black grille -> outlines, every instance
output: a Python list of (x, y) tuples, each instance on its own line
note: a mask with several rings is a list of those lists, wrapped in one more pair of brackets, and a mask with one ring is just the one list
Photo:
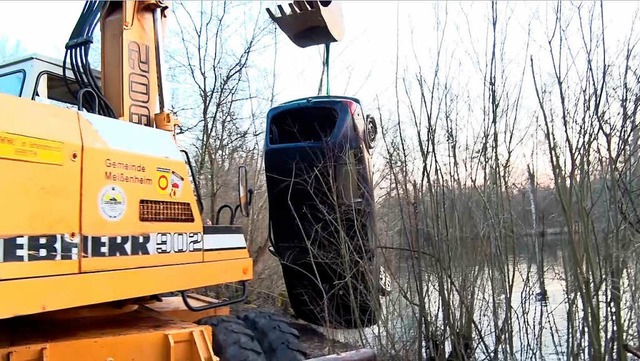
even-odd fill
[(140, 221), (145, 222), (174, 222), (193, 223), (195, 219), (194, 218), (190, 203), (182, 202), (163, 201), (151, 200), (140, 200)]

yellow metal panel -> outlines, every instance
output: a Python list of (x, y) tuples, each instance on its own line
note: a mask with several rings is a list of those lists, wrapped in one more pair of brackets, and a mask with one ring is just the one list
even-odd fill
[(205, 361), (212, 361), (214, 358), (212, 351), (212, 346), (208, 335), (205, 336), (205, 329), (194, 330), (189, 333), (182, 331), (175, 331), (167, 332), (167, 336), (170, 346), (169, 359), (177, 361), (180, 360), (195, 359)]
[(237, 250), (215, 251), (210, 251), (204, 252), (204, 262), (217, 261), (229, 259), (249, 258), (249, 253), (247, 249), (239, 249)]
[(188, 264), (79, 274), (0, 281), (0, 296), (0, 319), (24, 315), (126, 299), (178, 290), (191, 289), (244, 280), (250, 280), (253, 276), (252, 259), (247, 258), (215, 262)]
[[(0, 360), (38, 361), (42, 360), (61, 361), (110, 360), (167, 361), (171, 360), (190, 361), (216, 361), (220, 360), (213, 354), (211, 343), (211, 328), (168, 318), (143, 308), (128, 313), (109, 317), (94, 317), (72, 320), (55, 321), (43, 320), (31, 320), (32, 330), (23, 329), (16, 330), (17, 334), (3, 337), (0, 341)], [(6, 337), (16, 339), (12, 342), (7, 342)], [(0, 330), (1, 334), (7, 330)]]
[[(0, 239), (9, 239), (4, 245), (11, 243), (9, 247), (0, 252), (0, 279), (49, 275), (78, 272), (78, 260), (44, 261), (48, 258), (61, 259), (61, 240), (54, 242), (55, 246), (37, 238), (27, 239), (22, 236), (39, 236), (60, 237), (64, 235), (78, 236), (79, 232), (80, 176), (82, 157), (82, 147), (77, 112), (8, 95), (0, 94), (0, 108), (3, 114), (0, 125), (0, 185), (4, 205), (0, 211)], [(48, 247), (48, 252), (39, 252)]]
[(0, 264), (0, 281), (17, 278), (37, 277), (43, 275), (52, 275), (73, 273), (78, 272), (78, 260), (46, 260), (48, 261), (24, 262), (10, 262)]
[(192, 337), (198, 351), (199, 355), (202, 360), (211, 361), (220, 361), (216, 356), (212, 354), (211, 350), (213, 349), (211, 339), (209, 336), (210, 332), (209, 330), (201, 329), (196, 331), (192, 331)]
[(190, 263), (201, 261), (201, 252), (195, 253), (185, 253), (169, 255), (148, 255), (126, 256), (102, 257), (84, 258), (82, 261), (82, 268), (83, 272), (112, 270), (115, 269), (126, 269), (140, 267), (147, 267), (171, 263), (171, 264)]
[[(184, 161), (176, 161), (121, 151), (108, 148), (105, 142), (86, 119), (80, 118), (80, 123), (84, 142), (83, 193), (83, 219), (82, 229), (84, 235), (113, 234), (114, 225), (125, 234), (137, 234), (155, 232), (202, 232), (202, 222), (194, 195), (194, 191), (188, 178), (188, 169)], [(140, 199), (189, 202), (196, 218), (193, 223), (178, 223), (140, 222), (138, 209)], [(104, 187), (112, 184), (117, 186), (123, 190), (126, 196), (126, 208), (122, 217), (116, 222), (102, 217), (98, 202), (98, 198)], [(169, 169), (176, 172), (185, 179), (182, 185), (183, 189), (179, 198), (172, 198), (167, 194), (162, 194), (156, 190), (158, 168)]]
[[(202, 233), (202, 222), (192, 186), (188, 178), (188, 170), (184, 161), (172, 160), (116, 150), (109, 148), (107, 143), (86, 119), (81, 118), (80, 122), (84, 143), (84, 155), (82, 199), (82, 237), (135, 236), (155, 237), (157, 233), (181, 234)], [(167, 247), (153, 246), (157, 240), (153, 238), (150, 243), (149, 255), (139, 256), (132, 253), (110, 257), (97, 257), (92, 253), (88, 243), (83, 243), (81, 266), (81, 271), (86, 272), (127, 268), (199, 262), (203, 260), (202, 249), (184, 253), (154, 254), (164, 252)], [(189, 204), (194, 218), (194, 222), (141, 222), (140, 217), (140, 200), (185, 202)], [(162, 193), (158, 191), (158, 168), (167, 169), (183, 178), (181, 192), (177, 194)], [(105, 214), (105, 210), (109, 212), (101, 198), (117, 197), (114, 212)]]

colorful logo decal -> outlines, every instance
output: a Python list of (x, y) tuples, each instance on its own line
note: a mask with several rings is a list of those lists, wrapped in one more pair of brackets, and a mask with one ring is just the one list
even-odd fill
[(119, 187), (115, 185), (109, 185), (104, 187), (100, 193), (98, 200), (99, 211), (104, 218), (110, 221), (119, 221), (123, 216), (126, 209), (126, 196), (123, 190)]
[(171, 170), (166, 168), (162, 168), (158, 167), (157, 169), (156, 182), (156, 188), (159, 193), (164, 194), (169, 194), (170, 189), (169, 186), (170, 186)]
[(184, 179), (177, 173), (174, 171), (172, 171), (171, 182), (171, 189), (170, 194), (172, 198), (176, 198), (180, 196), (182, 191), (182, 187)]
[(158, 167), (156, 174), (156, 188), (159, 193), (169, 195), (173, 198), (181, 197), (182, 190), (183, 186), (184, 178), (176, 172), (169, 169), (165, 168)]

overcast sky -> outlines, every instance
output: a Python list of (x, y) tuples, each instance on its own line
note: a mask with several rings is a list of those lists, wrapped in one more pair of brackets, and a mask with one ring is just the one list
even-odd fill
[[(346, 27), (345, 41), (332, 45), (332, 92), (345, 93), (371, 99), (375, 94), (383, 96), (395, 80), (395, 67), (397, 11), (399, 11), (401, 60), (410, 67), (415, 65), (414, 50), (425, 68), (433, 57), (436, 40), (434, 9), (439, 8), (442, 15), (446, 6), (448, 13), (448, 48), (458, 52), (481, 52), (486, 37), (489, 2), (472, 2), (372, 1), (342, 1)], [(84, 4), (82, 0), (69, 1), (0, 1), (0, 39), (20, 42), (25, 52), (37, 52), (62, 59), (65, 44)], [(279, 83), (288, 85), (279, 87), (279, 94), (284, 98), (304, 96), (317, 90), (322, 50), (318, 47), (299, 49), (281, 35), (278, 61)], [(533, 28), (540, 32), (550, 18), (553, 2), (504, 2), (499, 2), (501, 9), (500, 16), (509, 16), (508, 40), (516, 46), (523, 46), (528, 24), (533, 22)], [(626, 34), (639, 2), (627, 1), (605, 1), (605, 10), (607, 34), (615, 42), (617, 34)], [(534, 40), (530, 51), (535, 54), (540, 51), (536, 47), (544, 46), (534, 32)], [(286, 4), (288, 1), (268, 1), (263, 3), (263, 8), (270, 7), (275, 10), (274, 3)], [(467, 21), (471, 30), (465, 29)], [(411, 29), (415, 33), (412, 40)], [(262, 16), (268, 17), (263, 10)]]
[[(64, 45), (68, 38), (82, 9), (84, 1), (0, 1), (0, 39), (10, 42), (7, 47), (11, 50), (13, 42), (19, 41), (21, 46), (21, 54), (36, 52), (62, 59), (64, 52)], [(337, 79), (344, 75), (347, 69), (350, 73), (355, 68), (376, 70), (378, 67), (391, 65), (389, 57), (381, 57), (381, 49), (394, 48), (396, 20), (395, 16), (396, 2), (383, 2), (367, 3), (359, 1), (343, 3), (347, 27), (346, 37), (343, 43), (333, 45), (333, 59), (342, 63), (334, 65), (335, 92), (344, 92), (347, 81), (342, 82)], [(322, 50), (318, 47), (299, 49), (282, 37), (279, 46), (279, 68), (287, 70), (282, 73), (281, 84), (293, 79), (295, 84), (308, 83), (309, 87), (302, 86), (301, 90), (295, 90), (290, 86), (283, 88), (283, 97), (298, 94), (305, 97), (309, 91), (315, 92), (317, 88)], [(348, 90), (354, 92), (361, 89), (367, 76), (368, 72), (363, 75), (356, 71), (355, 78), (348, 81)], [(275, 10), (274, 3), (286, 4), (286, 1), (264, 2), (263, 8), (270, 7)], [(305, 75), (313, 78), (313, 84), (303, 81)], [(262, 16), (268, 17), (263, 9)], [(342, 53), (349, 48), (347, 54)]]
[[(346, 24), (346, 33), (344, 41), (332, 45), (331, 82), (332, 93), (359, 97), (364, 103), (366, 112), (374, 112), (375, 100), (377, 96), (385, 109), (383, 116), (395, 117), (396, 50), (399, 50), (399, 74), (413, 80), (419, 66), (427, 76), (434, 71), (439, 30), (447, 26), (443, 42), (441, 72), (455, 79), (451, 86), (461, 93), (469, 94), (467, 106), (482, 105), (483, 75), (490, 36), (489, 27), (490, 1), (438, 2), (404, 1), (351, 1), (341, 2)], [(19, 41), (24, 53), (35, 52), (59, 58), (64, 55), (64, 46), (85, 2), (79, 1), (0, 1), (0, 41)], [(531, 74), (521, 75), (530, 55), (543, 68), (549, 64), (547, 37), (552, 30), (555, 1), (499, 1), (499, 33), (505, 40), (500, 72), (510, 78), (510, 84), (518, 84), (521, 76), (528, 98), (532, 98)], [(322, 51), (321, 47), (297, 48), (280, 32), (278, 41), (277, 76), (277, 102), (316, 94), (320, 75)], [(639, 1), (604, 1), (605, 29), (608, 47), (619, 47), (636, 19)], [(271, 68), (273, 61), (268, 51), (257, 59), (266, 70)], [(287, 1), (268, 1), (262, 3), (261, 16), (267, 17), (264, 7), (275, 9), (274, 2), (286, 5)], [(575, 9), (571, 3), (564, 1), (567, 17), (575, 16)], [(471, 134), (475, 132), (473, 119), (469, 119), (469, 126), (463, 130)], [(571, 45), (580, 48), (579, 37), (574, 37)], [(400, 117), (407, 114), (405, 103), (401, 109)], [(531, 150), (523, 150), (521, 157), (528, 157)]]

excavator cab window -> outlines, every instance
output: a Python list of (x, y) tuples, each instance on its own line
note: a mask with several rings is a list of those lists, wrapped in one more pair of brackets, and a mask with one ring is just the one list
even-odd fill
[(24, 70), (15, 71), (0, 75), (0, 93), (3, 93), (15, 96), (21, 96), (22, 91), (24, 86), (24, 82), (26, 74)]
[(34, 96), (34, 99), (38, 101), (57, 105), (65, 108), (77, 110), (77, 101), (73, 95), (79, 90), (76, 82), (70, 79), (69, 82), (69, 86), (74, 93), (70, 92), (62, 76), (48, 72), (40, 73), (36, 82), (36, 88)]

